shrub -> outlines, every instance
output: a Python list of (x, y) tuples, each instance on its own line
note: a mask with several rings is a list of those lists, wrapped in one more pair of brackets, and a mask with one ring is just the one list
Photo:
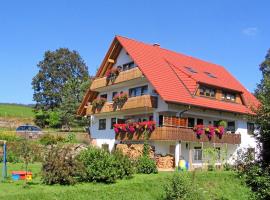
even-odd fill
[(73, 133), (69, 133), (65, 139), (65, 142), (70, 143), (76, 143), (77, 142), (76, 137), (77, 136)]
[(20, 140), (20, 137), (17, 136), (15, 132), (0, 132), (0, 140), (5, 140), (9, 142), (13, 141), (17, 141)]
[(116, 167), (118, 171), (118, 178), (122, 179), (123, 178), (128, 178), (132, 177), (132, 176), (134, 172), (134, 168), (132, 163), (131, 160), (120, 151), (115, 151), (113, 154), (114, 157), (116, 162), (115, 161)]
[(41, 144), (46, 145), (52, 145), (57, 143), (57, 141), (54, 135), (52, 135), (48, 133), (45, 133), (47, 134), (42, 135), (39, 140)]
[(104, 150), (91, 147), (86, 150), (82, 151), (79, 155), (79, 159), (83, 164), (85, 168), (86, 177), (82, 177), (84, 181), (91, 182), (98, 182), (111, 183), (115, 182), (118, 177), (120, 176), (119, 174), (118, 163), (117, 163), (115, 158), (111, 154)]
[(74, 157), (71, 152), (72, 152), (71, 147), (52, 146), (50, 150), (49, 149), (45, 155), (45, 156), (44, 160), (42, 164), (42, 179), (43, 183), (50, 185), (54, 184), (69, 185), (74, 184), (81, 179), (79, 178), (84, 176), (83, 173), (83, 168), (81, 163), (76, 159)]
[(142, 156), (138, 159), (136, 169), (137, 169), (137, 173), (151, 174), (152, 173), (158, 173), (155, 161), (150, 158), (147, 156)]
[(65, 142), (66, 140), (63, 136), (59, 135), (55, 136), (51, 134), (47, 133), (45, 134), (43, 134), (40, 138), (39, 140), (41, 144), (45, 145), (48, 146), (46, 145), (51, 145), (56, 144), (60, 142)]
[(190, 200), (203, 199), (202, 196), (199, 196), (197, 191), (196, 191), (195, 187), (192, 186), (192, 182), (186, 173), (175, 173), (169, 180), (167, 184), (164, 187), (165, 192), (165, 196), (164, 199), (169, 200)]

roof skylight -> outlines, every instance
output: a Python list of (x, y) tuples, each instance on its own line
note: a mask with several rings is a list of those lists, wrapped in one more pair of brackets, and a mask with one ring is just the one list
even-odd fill
[(197, 73), (198, 72), (191, 67), (185, 67), (189, 72), (193, 73)]
[(218, 78), (216, 76), (209, 72), (204, 72), (208, 77), (213, 78)]

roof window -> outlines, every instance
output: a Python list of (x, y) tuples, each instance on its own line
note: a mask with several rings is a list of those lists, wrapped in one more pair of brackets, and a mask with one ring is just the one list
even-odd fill
[(189, 72), (193, 73), (197, 73), (198, 72), (191, 67), (185, 67)]
[(216, 76), (209, 72), (204, 72), (208, 77), (213, 78), (218, 78)]

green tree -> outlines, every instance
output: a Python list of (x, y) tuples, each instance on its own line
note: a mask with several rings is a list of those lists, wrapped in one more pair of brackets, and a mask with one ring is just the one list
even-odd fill
[(63, 89), (62, 102), (59, 111), (60, 116), (62, 125), (69, 129), (72, 126), (80, 124), (85, 124), (81, 122), (84, 121), (83, 118), (76, 116), (76, 112), (78, 107), (81, 102), (84, 95), (89, 86), (90, 82), (90, 79), (86, 81), (82, 82), (81, 80), (77, 79), (70, 79), (65, 85)]
[(261, 105), (257, 111), (256, 123), (258, 124), (260, 132), (257, 135), (258, 140), (260, 143), (262, 148), (261, 151), (261, 158), (263, 162), (262, 162), (265, 166), (269, 166), (270, 164), (270, 48), (265, 58), (265, 59), (260, 66), (260, 70), (262, 73), (262, 79), (255, 92), (256, 97), (260, 100), (261, 104)]
[[(78, 52), (70, 50), (66, 48), (60, 48), (54, 51), (46, 51), (43, 60), (38, 63), (39, 71), (34, 77), (32, 81), (32, 86), (34, 90), (33, 98), (36, 102), (35, 108), (36, 114), (35, 122), (43, 127), (48, 124), (49, 121), (56, 122), (56, 113), (52, 116), (50, 121), (50, 114), (52, 111), (55, 112), (62, 106), (63, 101), (67, 101), (67, 91), (73, 91), (68, 95), (75, 96), (78, 100), (81, 95), (79, 89), (75, 90), (70, 90), (66, 89), (72, 80), (78, 83), (83, 83), (89, 80), (88, 68)], [(65, 109), (64, 105), (62, 108)]]

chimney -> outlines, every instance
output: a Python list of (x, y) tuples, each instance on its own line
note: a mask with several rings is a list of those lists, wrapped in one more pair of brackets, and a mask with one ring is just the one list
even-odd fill
[(160, 44), (156, 43), (154, 43), (153, 46), (158, 47), (160, 47)]

